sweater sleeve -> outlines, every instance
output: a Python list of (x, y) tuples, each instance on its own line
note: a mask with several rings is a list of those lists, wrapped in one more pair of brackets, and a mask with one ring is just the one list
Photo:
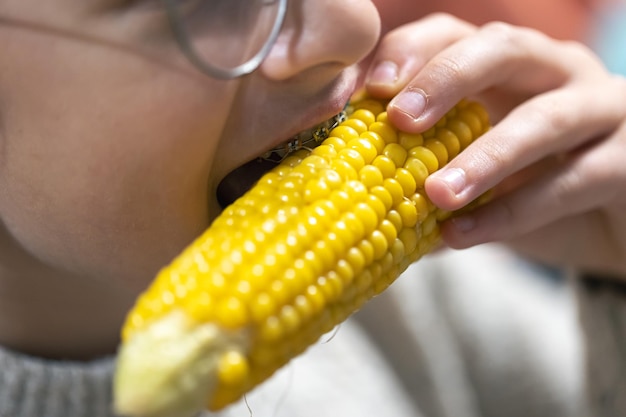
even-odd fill
[(598, 417), (626, 416), (626, 283), (594, 277), (586, 276), (579, 280), (578, 290), (580, 305), (580, 315), (586, 341), (587, 371), (587, 387), (592, 415)]
[(31, 357), (0, 348), (0, 416), (27, 417), (114, 417), (111, 407), (111, 384), (113, 368), (113, 359), (109, 358), (84, 363), (64, 361), (48, 361)]

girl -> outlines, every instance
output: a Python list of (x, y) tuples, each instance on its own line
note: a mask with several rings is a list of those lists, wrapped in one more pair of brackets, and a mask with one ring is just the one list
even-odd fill
[[(434, 123), (453, 103), (466, 96), (476, 96), (487, 104), (497, 125), (474, 146), (429, 181), (426, 189), (437, 206), (457, 210), (487, 189), (495, 188), (498, 199), (476, 211), (446, 224), (444, 242), (457, 249), (496, 239), (543, 261), (617, 277), (626, 276), (624, 198), (619, 192), (626, 184), (626, 171), (620, 157), (626, 147), (626, 81), (609, 73), (589, 50), (578, 43), (558, 41), (536, 31), (503, 23), (478, 25), (440, 13), (407, 23), (428, 11), (412, 2), (297, 0), (250, 3), (230, 0), (193, 2), (153, 1), (5, 0), (0, 6), (0, 286), (0, 416), (112, 416), (109, 384), (122, 320), (134, 300), (159, 269), (208, 226), (220, 209), (216, 191), (222, 179), (241, 165), (338, 112), (357, 88), (366, 87), (372, 94), (392, 98), (388, 114), (399, 127), (420, 132)], [(421, 415), (420, 408), (428, 408), (428, 416), (450, 415), (445, 406), (423, 407), (404, 391), (409, 389), (358, 327), (347, 324), (330, 352), (307, 366), (303, 378), (315, 399), (297, 394), (277, 412), (293, 415)], [(605, 356), (612, 374), (592, 383), (594, 416), (624, 413), (616, 393), (623, 392), (623, 375), (616, 372), (626, 361), (611, 339), (605, 346), (616, 349)], [(610, 339), (624, 334), (624, 307), (618, 291), (611, 285), (586, 317)], [(467, 415), (511, 414), (525, 397), (501, 406), (488, 397), (482, 407), (465, 407)], [(574, 396), (562, 395), (548, 415), (569, 415)], [(326, 363), (338, 364), (349, 380), (327, 381)], [(280, 389), (272, 391), (253, 411), (275, 405)], [(392, 19), (394, 10), (407, 11), (402, 21)], [(256, 62), (252, 57), (267, 46), (268, 54)], [(288, 3), (285, 19), (279, 19), (282, 3)], [(566, 36), (579, 32), (580, 20), (571, 20), (576, 28)], [(251, 62), (244, 72), (233, 70)], [(189, 44), (195, 53), (182, 53)]]

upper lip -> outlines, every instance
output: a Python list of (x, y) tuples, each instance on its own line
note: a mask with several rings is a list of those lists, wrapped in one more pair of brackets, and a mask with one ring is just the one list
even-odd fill
[(285, 135), (278, 138), (268, 144), (267, 148), (262, 151), (260, 155), (285, 143), (304, 130), (309, 129), (329, 119), (342, 111), (352, 95), (354, 91), (356, 81), (356, 77), (346, 73), (345, 75), (337, 79), (331, 88), (334, 90), (331, 96), (326, 100), (317, 104), (308, 112), (304, 112), (300, 114), (298, 120), (292, 125), (295, 127), (287, 131)]

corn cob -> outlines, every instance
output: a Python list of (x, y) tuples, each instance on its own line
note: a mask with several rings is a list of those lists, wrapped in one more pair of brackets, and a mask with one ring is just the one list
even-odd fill
[(427, 176), (445, 164), (489, 128), (488, 115), (478, 103), (462, 101), (431, 129), (420, 135), (397, 131), (387, 120), (383, 103), (367, 98), (351, 105), (351, 113), (317, 148), (296, 151), (258, 181), (254, 187), (221, 214), (210, 228), (156, 277), (150, 288), (141, 296), (125, 323), (115, 382), (116, 407), (120, 413), (145, 417), (188, 416), (203, 408), (218, 410), (237, 400), (390, 285), (401, 272), (439, 243), (439, 222), (451, 215), (434, 207), (422, 189)]

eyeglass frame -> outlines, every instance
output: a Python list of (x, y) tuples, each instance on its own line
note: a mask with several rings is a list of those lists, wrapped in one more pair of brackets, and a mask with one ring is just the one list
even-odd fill
[(191, 43), (179, 10), (175, 5), (176, 0), (161, 0), (161, 1), (167, 12), (173, 34), (181, 50), (190, 62), (198, 69), (205, 74), (211, 77), (224, 80), (230, 80), (242, 77), (251, 73), (257, 69), (265, 59), (274, 45), (282, 29), (286, 14), (288, 0), (275, 0), (279, 2), (277, 14), (271, 31), (267, 39), (261, 48), (255, 55), (245, 62), (239, 65), (229, 69), (222, 68), (212, 65), (200, 56)]

